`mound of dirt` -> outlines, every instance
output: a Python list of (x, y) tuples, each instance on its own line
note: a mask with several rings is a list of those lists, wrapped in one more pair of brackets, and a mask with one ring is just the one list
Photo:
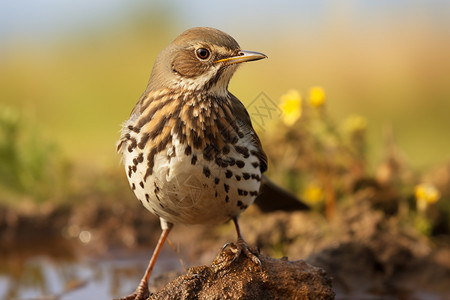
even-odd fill
[[(237, 259), (233, 260), (234, 254), (231, 250), (235, 245), (231, 244), (227, 248), (219, 252), (211, 267), (203, 266), (190, 268), (186, 274), (179, 276), (148, 299), (306, 299), (334, 299), (334, 293), (332, 289), (332, 280), (322, 269), (311, 266), (304, 261), (290, 261), (286, 258), (274, 259), (264, 255), (258, 255), (261, 262), (261, 267), (254, 262), (245, 255), (241, 254)], [(223, 268), (217, 267), (225, 263)]]

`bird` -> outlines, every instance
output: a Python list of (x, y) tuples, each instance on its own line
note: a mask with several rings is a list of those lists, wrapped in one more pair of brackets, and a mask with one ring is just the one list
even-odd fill
[(218, 224), (233, 221), (237, 232), (236, 257), (244, 253), (259, 265), (258, 253), (253, 253), (244, 239), (238, 223), (239, 216), (258, 196), (264, 173), (267, 169), (267, 158), (259, 138), (252, 125), (250, 116), (241, 101), (227, 90), (229, 83), (234, 73), (242, 63), (268, 58), (264, 53), (242, 50), (234, 38), (222, 31), (208, 27), (194, 27), (183, 32), (161, 51), (155, 60), (147, 87), (132, 111), (128, 120), (123, 123), (117, 150), (121, 155), (129, 183), (135, 195), (144, 207), (159, 218), (162, 230), (160, 237), (146, 271), (135, 292), (121, 299), (145, 299), (149, 296), (148, 281), (160, 251), (174, 224)]

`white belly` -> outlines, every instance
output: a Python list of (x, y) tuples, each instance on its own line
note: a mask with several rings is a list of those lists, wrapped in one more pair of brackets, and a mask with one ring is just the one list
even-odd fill
[[(155, 155), (153, 173), (144, 180), (147, 169), (147, 159), (144, 154), (143, 162), (136, 164), (136, 158), (142, 150), (135, 148), (131, 153), (124, 151), (124, 163), (130, 184), (137, 197), (146, 208), (159, 217), (171, 223), (196, 224), (217, 224), (225, 222), (232, 218), (236, 217), (252, 203), (259, 191), (261, 175), (258, 158), (252, 155), (245, 158), (242, 153), (238, 153), (232, 146), (228, 155), (223, 155), (222, 159), (229, 163), (226, 167), (220, 166), (215, 160), (207, 161), (203, 159), (203, 152), (194, 149), (188, 156), (185, 152), (187, 146), (179, 144), (175, 137), (168, 148)], [(237, 145), (245, 145), (245, 138), (240, 140)]]

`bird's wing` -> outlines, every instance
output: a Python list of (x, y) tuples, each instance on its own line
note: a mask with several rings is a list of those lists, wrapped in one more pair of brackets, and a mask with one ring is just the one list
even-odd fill
[[(262, 177), (262, 183), (260, 193), (254, 203), (264, 212), (268, 212), (278, 210), (289, 211), (304, 210), (308, 210), (310, 207), (296, 197), (296, 196), (272, 182), (265, 176)], [(253, 128), (250, 117), (244, 105), (232, 94), (231, 100), (233, 113), (237, 121), (247, 128), (250, 132), (257, 150), (256, 156), (259, 158), (260, 162), (261, 172), (267, 171), (267, 157), (262, 148), (262, 145), (260, 140)]]
[(250, 133), (257, 150), (255, 154), (258, 158), (260, 162), (260, 166), (261, 172), (265, 172), (267, 169), (267, 157), (262, 147), (261, 142), (252, 125), (250, 117), (245, 107), (238, 98), (231, 94), (231, 102), (233, 113), (238, 123), (245, 127), (244, 128), (248, 129)]

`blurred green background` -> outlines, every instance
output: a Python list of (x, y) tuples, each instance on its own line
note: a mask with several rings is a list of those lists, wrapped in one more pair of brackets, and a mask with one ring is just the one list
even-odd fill
[[(327, 109), (338, 120), (352, 114), (364, 115), (368, 121), (369, 158), (372, 165), (381, 159), (384, 143), (383, 130), (391, 125), (397, 142), (411, 164), (418, 169), (450, 159), (450, 2), (442, 0), (342, 1), (230, 1), (214, 4), (202, 1), (123, 1), (117, 0), (67, 1), (54, 0), (40, 1), (0, 1), (0, 104), (5, 132), (12, 132), (6, 124), (18, 122), (24, 126), (28, 141), (15, 141), (23, 150), (22, 157), (37, 156), (37, 166), (47, 164), (48, 156), (60, 153), (73, 164), (84, 169), (121, 168), (115, 150), (120, 124), (124, 121), (144, 90), (155, 58), (159, 51), (185, 29), (195, 26), (209, 26), (218, 28), (232, 35), (244, 49), (259, 51), (268, 55), (269, 60), (242, 67), (231, 82), (230, 90), (247, 105), (262, 91), (277, 103), (282, 94), (293, 88), (305, 95), (312, 85), (324, 86), (327, 96)], [(17, 150), (5, 148), (1, 153), (3, 161), (11, 162)], [(3, 162), (3, 182), (10, 173)], [(7, 134), (3, 132), (2, 143), (8, 144)], [(30, 139), (35, 146), (29, 147)]]
[[(389, 291), (393, 288), (391, 279), (409, 269), (401, 267), (413, 261), (407, 252), (391, 252), (387, 246), (402, 243), (397, 234), (381, 240), (377, 230), (399, 232), (406, 225), (410, 249), (421, 249), (423, 242), (410, 238), (410, 228), (441, 241), (446, 248), (442, 255), (431, 255), (439, 265), (448, 254), (450, 220), (450, 0), (381, 0), (217, 1), (78, 0), (0, 0), (0, 260), (0, 285), (9, 279), (8, 294), (3, 292), (5, 298), (35, 298), (43, 294), (56, 293), (67, 287), (66, 279), (87, 279), (71, 270), (79, 270), (80, 260), (67, 267), (81, 244), (92, 257), (99, 253), (117, 259), (120, 267), (106, 268), (105, 277), (96, 281), (94, 293), (88, 285), (84, 295), (66, 299), (110, 298), (124, 295), (114, 278), (132, 282), (133, 289), (143, 270), (130, 277), (117, 248), (153, 244), (160, 232), (158, 219), (142, 209), (129, 187), (115, 146), (120, 128), (144, 90), (157, 54), (181, 32), (193, 26), (213, 26), (232, 35), (244, 49), (263, 52), (270, 58), (243, 66), (231, 80), (230, 90), (249, 107), (262, 93), (278, 105), (283, 95), (301, 94), (303, 101), (301, 118), (294, 124), (283, 124), (283, 116), (276, 116), (262, 128), (257, 129), (269, 158), (269, 177), (309, 202), (315, 212), (323, 213), (331, 225), (326, 229), (321, 218), (309, 224), (291, 239), (275, 230), (270, 235), (265, 250), (285, 256), (280, 249), (293, 241), (306, 245), (292, 244), (296, 257), (306, 257), (326, 243), (336, 247), (347, 227), (362, 233), (362, 237), (376, 225), (373, 237), (386, 251), (373, 250), (385, 263)], [(36, 257), (43, 255), (55, 258), (64, 275), (47, 278), (49, 265), (36, 266)], [(324, 107), (313, 107), (309, 101), (309, 89), (314, 86), (321, 86), (326, 94)], [(381, 210), (390, 224), (386, 228), (371, 221)], [(347, 208), (365, 219), (347, 222)], [(378, 286), (381, 279), (376, 260), (376, 277), (363, 279)], [(443, 274), (438, 267), (430, 281), (439, 282)], [(376, 215), (361, 209), (361, 202), (377, 210)], [(420, 291), (422, 287), (408, 277), (408, 284)], [(352, 120), (353, 132), (341, 127)], [(29, 294), (30, 285), (36, 285), (37, 294)], [(354, 260), (338, 259), (342, 266)], [(209, 247), (194, 242), (203, 252)], [(146, 251), (142, 266), (146, 266), (148, 255)], [(220, 234), (205, 235), (204, 241)], [(354, 254), (341, 247), (350, 258)], [(50, 236), (60, 243), (48, 242)], [(296, 95), (293, 102), (300, 102)]]

